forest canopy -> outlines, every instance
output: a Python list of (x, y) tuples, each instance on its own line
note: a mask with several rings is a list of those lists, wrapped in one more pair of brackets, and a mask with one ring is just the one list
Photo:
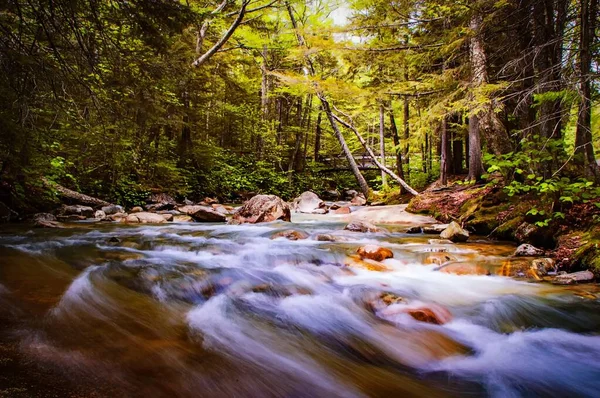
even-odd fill
[(598, 104), (598, 0), (479, 0), (473, 1), (293, 0), (153, 1), (131, 0), (10, 0), (0, 4), (0, 179), (2, 200), (17, 208), (28, 207), (34, 198), (52, 200), (52, 193), (45, 190), (44, 181), (53, 181), (71, 189), (127, 205), (140, 204), (151, 191), (167, 192), (182, 198), (216, 197), (233, 202), (252, 192), (273, 193), (288, 199), (308, 189), (318, 192), (358, 188), (365, 193), (398, 189), (413, 195), (431, 183), (502, 180), (513, 193), (551, 191), (573, 202), (600, 179), (595, 153), (600, 143), (600, 108)]

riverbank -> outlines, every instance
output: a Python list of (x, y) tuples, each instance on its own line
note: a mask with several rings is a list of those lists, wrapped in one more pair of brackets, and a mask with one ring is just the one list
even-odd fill
[(593, 202), (576, 204), (564, 207), (560, 213), (531, 196), (524, 195), (509, 197), (500, 186), (480, 185), (453, 185), (443, 188), (432, 187), (411, 200), (407, 207), (407, 211), (417, 214), (430, 216), (441, 222), (456, 221), (472, 233), (490, 238), (531, 244), (544, 250), (545, 255), (554, 259), (560, 271), (572, 272), (589, 269), (598, 277), (600, 273), (600, 210)]

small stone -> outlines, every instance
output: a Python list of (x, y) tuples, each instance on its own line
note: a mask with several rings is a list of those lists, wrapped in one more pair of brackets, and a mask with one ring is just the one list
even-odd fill
[(435, 224), (433, 225), (427, 225), (422, 227), (422, 232), (426, 234), (439, 234), (449, 227), (451, 225), (449, 224)]
[(125, 212), (122, 206), (118, 205), (111, 205), (107, 206), (103, 206), (101, 210), (107, 215), (112, 215), (116, 214), (123, 213)]
[(94, 215), (94, 218), (97, 220), (102, 221), (106, 219), (107, 217), (106, 213), (105, 212), (101, 210), (97, 210)]
[(143, 212), (143, 208), (139, 206), (136, 206), (132, 208), (130, 212), (132, 213), (136, 213)]
[(122, 240), (115, 236), (111, 237), (108, 241), (110, 243), (120, 243), (121, 241)]
[(405, 311), (416, 320), (422, 322), (440, 325), (447, 323), (452, 319), (451, 313), (445, 308), (440, 305), (431, 305), (418, 308), (409, 308)]
[(428, 265), (430, 264), (434, 264), (440, 266), (446, 263), (454, 261), (457, 261), (456, 257), (453, 256), (449, 254), (445, 253), (437, 252), (439, 253), (434, 253), (429, 255), (424, 261), (424, 264)]
[(539, 275), (546, 275), (550, 272), (555, 270), (555, 260), (551, 258), (542, 258), (540, 259), (533, 259), (531, 268)]
[(431, 245), (447, 245), (455, 243), (451, 241), (452, 240), (444, 239), (429, 239), (428, 242)]
[(418, 234), (423, 233), (423, 231), (422, 227), (418, 226), (412, 226), (414, 227), (410, 227), (406, 232), (406, 233), (411, 234)]
[(161, 214), (162, 217), (168, 222), (173, 221), (174, 216), (172, 215), (174, 214), (164, 213), (166, 214)]
[(357, 196), (353, 197), (350, 203), (355, 206), (362, 206), (366, 205), (367, 201), (366, 200), (362, 194), (360, 194)]

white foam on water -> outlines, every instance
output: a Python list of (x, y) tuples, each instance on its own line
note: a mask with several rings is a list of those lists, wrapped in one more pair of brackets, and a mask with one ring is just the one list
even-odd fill
[(346, 385), (341, 385), (338, 381), (316, 362), (296, 348), (287, 343), (284, 351), (278, 346), (287, 342), (277, 340), (281, 338), (268, 332), (252, 326), (249, 322), (227, 312), (228, 296), (220, 295), (212, 298), (202, 305), (189, 312), (187, 316), (188, 323), (191, 328), (201, 333), (204, 347), (208, 349), (227, 353), (236, 358), (241, 358), (257, 366), (272, 372), (287, 374), (291, 377), (300, 379), (307, 383), (318, 387), (326, 391), (332, 396), (354, 397), (363, 395)]
[(462, 341), (475, 348), (475, 355), (449, 358), (431, 366), (431, 370), (443, 370), (455, 375), (485, 383), (493, 395), (499, 397), (510, 395), (521, 396), (520, 391), (528, 391), (543, 395), (597, 396), (600, 372), (600, 336), (592, 336), (577, 334), (556, 329), (547, 329), (515, 332), (507, 335), (496, 333), (484, 327), (471, 324), (466, 321), (457, 320), (445, 326), (458, 335)]

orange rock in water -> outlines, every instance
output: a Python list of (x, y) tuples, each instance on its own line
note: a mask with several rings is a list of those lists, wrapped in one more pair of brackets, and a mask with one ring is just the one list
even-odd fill
[(361, 247), (357, 250), (357, 254), (359, 255), (361, 259), (368, 259), (378, 261), (382, 261), (388, 258), (393, 258), (393, 252), (389, 249), (374, 245), (367, 245)]
[(349, 256), (345, 263), (346, 267), (356, 268), (360, 268), (372, 271), (390, 271), (390, 269), (383, 264), (379, 262), (373, 260), (367, 259), (362, 259), (358, 256)]
[(409, 308), (405, 311), (415, 319), (419, 321), (433, 324), (440, 325), (444, 324), (448, 322), (452, 319), (452, 315), (447, 309), (443, 307), (438, 305), (433, 304), (425, 307), (415, 308)]
[(459, 275), (491, 275), (491, 272), (486, 268), (479, 265), (474, 264), (462, 263), (452, 263), (441, 267), (437, 270), (441, 272)]

